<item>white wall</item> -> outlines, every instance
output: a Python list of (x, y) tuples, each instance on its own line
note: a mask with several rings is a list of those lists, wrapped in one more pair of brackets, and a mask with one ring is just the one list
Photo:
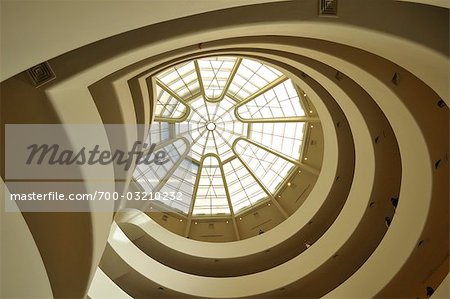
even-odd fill
[(267, 2), (277, 2), (281, 0), (229, 0), (211, 1), (189, 0), (160, 0), (102, 1), (98, 0), (90, 1), (45, 1), (1, 0), (0, 5), (0, 35), (1, 39), (0, 60), (0, 82), (43, 61), (48, 60), (71, 50), (114, 35), (145, 26), (173, 19), (200, 13), (232, 7)]

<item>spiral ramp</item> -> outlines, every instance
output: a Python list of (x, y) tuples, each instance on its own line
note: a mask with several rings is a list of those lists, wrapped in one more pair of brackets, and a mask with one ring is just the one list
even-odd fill
[[(339, 0), (335, 17), (318, 14), (320, 0), (296, 1), (193, 1), (180, 7), (182, 1), (112, 2), (110, 6), (96, 2), (38, 2), (7, 1), (1, 2), (2, 24), (1, 124), (136, 124), (134, 132), (124, 132), (121, 142), (145, 139), (145, 130), (154, 120), (154, 101), (151, 91), (151, 78), (160, 71), (179, 62), (208, 56), (235, 55), (259, 60), (283, 70), (306, 95), (321, 121), (312, 132), (320, 145), (307, 147), (308, 161), (303, 162), (310, 171), (298, 178), (297, 186), (309, 179), (314, 185), (297, 210), (290, 211), (287, 219), (264, 234), (227, 243), (203, 242), (168, 231), (186, 230), (186, 221), (168, 230), (147, 214), (135, 209), (97, 213), (14, 213), (2, 211), (2, 298), (372, 298), (426, 298), (428, 285), (436, 290), (431, 298), (448, 298), (449, 246), (449, 1)], [(47, 60), (57, 78), (37, 88), (32, 85), (25, 70)], [(110, 190), (121, 192), (134, 189), (130, 174), (126, 182), (118, 180), (116, 170), (110, 169)], [(295, 192), (283, 194), (283, 200), (297, 196)], [(34, 31), (29, 29), (41, 19), (45, 20)], [(4, 161), (5, 138), (2, 138), (2, 166)], [(399, 198), (397, 207), (392, 207), (391, 198)], [(243, 224), (236, 229), (245, 235), (246, 228)], [(2, 182), (2, 197), (8, 192)], [(386, 226), (386, 216), (393, 221)], [(109, 140), (107, 132), (101, 138)]]

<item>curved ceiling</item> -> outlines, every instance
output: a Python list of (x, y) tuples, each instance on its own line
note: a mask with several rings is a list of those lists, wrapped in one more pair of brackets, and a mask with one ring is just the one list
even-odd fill
[[(286, 219), (274, 206), (262, 205), (239, 215), (233, 226), (226, 226), (228, 218), (206, 219), (186, 219), (166, 211), (144, 213), (132, 208), (116, 214), (99, 266), (102, 270), (90, 289), (98, 291), (104, 286), (121, 288), (121, 297), (172, 298), (200, 297), (215, 298), (259, 297), (263, 298), (350, 297), (425, 297), (427, 285), (436, 289), (448, 273), (448, 120), (448, 10), (438, 7), (392, 1), (369, 1), (362, 7), (358, 1), (340, 0), (337, 18), (317, 16), (317, 1), (285, 2), (249, 6), (215, 11), (145, 27), (94, 43), (50, 60), (56, 79), (40, 88), (31, 87), (23, 73), (2, 82), (2, 97), (7, 111), (34, 98), (38, 111), (46, 111), (40, 103), (48, 104), (57, 122), (131, 123), (148, 125), (168, 118), (156, 101), (161, 92), (153, 83), (161, 71), (187, 61), (214, 56), (223, 57), (232, 55), (256, 60), (275, 67), (288, 76), (296, 88), (308, 95), (303, 107), (321, 120), (309, 132), (300, 171), (283, 184), (273, 201), (291, 216)], [(89, 265), (92, 276), (103, 247), (108, 224), (104, 221), (94, 237), (97, 254)], [(48, 239), (34, 233), (45, 266), (56, 258), (45, 250)], [(63, 294), (64, 283), (54, 278), (59, 269), (51, 267), (50, 283), (55, 294)], [(16, 118), (1, 111), (5, 122), (32, 121), (31, 111)], [(184, 121), (188, 110), (195, 110), (202, 106), (186, 105), (184, 109), (171, 111), (173, 117)], [(204, 95), (213, 101), (223, 95), (224, 84), (218, 83), (217, 88)], [(145, 129), (137, 127), (132, 137), (124, 134), (123, 140), (146, 139)], [(263, 234), (258, 234), (258, 224), (266, 221), (277, 224)], [(116, 182), (116, 190), (134, 190), (137, 186)], [(39, 225), (25, 214), (31, 232), (39, 231)], [(219, 124), (204, 122), (207, 133), (218, 129)], [(221, 233), (226, 243), (198, 242), (211, 240)], [(210, 164), (214, 165), (214, 155), (209, 155)], [(198, 163), (207, 158), (198, 157)]]

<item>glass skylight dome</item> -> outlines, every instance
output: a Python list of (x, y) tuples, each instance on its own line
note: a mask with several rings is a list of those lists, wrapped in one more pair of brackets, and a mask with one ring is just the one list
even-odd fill
[(267, 202), (277, 204), (274, 196), (292, 172), (296, 171), (302, 156), (303, 142), (309, 118), (304, 111), (304, 94), (291, 80), (278, 70), (262, 62), (242, 57), (221, 56), (203, 58), (183, 63), (165, 70), (154, 77), (153, 91), (156, 102), (155, 111), (155, 120), (149, 135), (149, 142), (157, 143), (159, 148), (164, 148), (170, 155), (170, 162), (160, 166), (139, 165), (135, 170), (134, 179), (143, 190), (149, 192), (181, 192), (182, 201), (161, 201), (172, 209), (189, 217), (230, 215), (234, 216), (258, 204)]

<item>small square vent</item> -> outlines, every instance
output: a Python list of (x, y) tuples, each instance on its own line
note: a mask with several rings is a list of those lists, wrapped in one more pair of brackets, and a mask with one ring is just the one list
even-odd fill
[(337, 10), (338, 0), (319, 0), (319, 15), (332, 16), (336, 16), (337, 14)]
[(48, 62), (44, 62), (42, 63), (37, 65), (27, 70), (27, 72), (36, 88), (39, 87), (56, 78), (56, 77)]

